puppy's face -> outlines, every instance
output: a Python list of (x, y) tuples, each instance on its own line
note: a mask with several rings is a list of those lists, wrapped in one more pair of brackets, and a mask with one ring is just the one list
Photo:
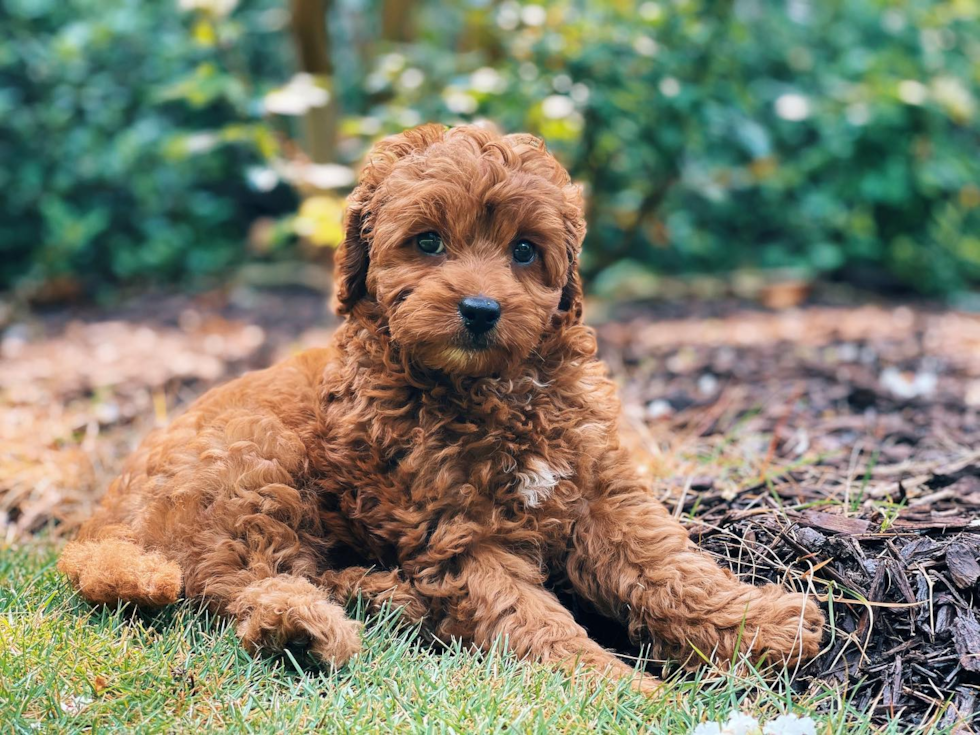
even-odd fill
[[(424, 140), (412, 140), (400, 155), (381, 154), (382, 167), (374, 157), (365, 172), (362, 187), (369, 183), (369, 176), (384, 170), (360, 205), (358, 237), (367, 260), (362, 289), (365, 297), (374, 299), (387, 317), (392, 340), (418, 364), (448, 373), (476, 376), (502, 372), (527, 359), (562, 306), (567, 310), (569, 284), (574, 278), (575, 258), (584, 232), (579, 195), (560, 166), (531, 137), (503, 138), (487, 130), (471, 128), (444, 129), (427, 127), (410, 133), (425, 132)], [(359, 206), (356, 191), (351, 207)]]

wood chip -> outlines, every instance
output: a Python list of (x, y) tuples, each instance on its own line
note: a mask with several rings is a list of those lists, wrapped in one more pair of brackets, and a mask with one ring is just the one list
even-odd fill
[(954, 583), (961, 589), (966, 589), (972, 587), (980, 576), (980, 563), (978, 563), (976, 550), (963, 543), (954, 542), (947, 547), (946, 554), (947, 567)]
[(980, 672), (980, 626), (974, 613), (970, 611), (961, 611), (960, 616), (952, 623), (953, 638), (956, 650), (959, 655), (959, 663), (964, 669), (975, 673)]
[(871, 521), (855, 518), (851, 518), (841, 515), (811, 510), (806, 510), (800, 516), (797, 522), (801, 525), (818, 529), (826, 533), (853, 534), (864, 534), (872, 527)]

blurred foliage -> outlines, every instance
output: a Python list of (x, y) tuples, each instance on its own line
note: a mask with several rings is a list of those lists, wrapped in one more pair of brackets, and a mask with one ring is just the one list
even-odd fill
[(247, 168), (273, 154), (278, 143), (256, 112), (251, 80), (278, 80), (290, 61), (274, 11), (278, 2), (253, 3), (235, 19), (180, 11), (175, 3), (132, 0), (0, 0), (0, 224), (0, 284), (36, 285), (70, 279), (83, 289), (121, 282), (164, 281), (219, 271), (242, 259), (248, 222), (263, 211), (281, 212), (295, 206), (295, 198), (287, 188), (261, 194), (248, 187)]
[(442, 3), (427, 4), (416, 42), (380, 59), (365, 86), (379, 96), (371, 112), (389, 130), (418, 119), (489, 117), (509, 130), (528, 129), (542, 133), (589, 190), (589, 231), (585, 263), (612, 292), (618, 279), (635, 276), (636, 267), (671, 273), (714, 272), (744, 267), (793, 268), (814, 274), (833, 273), (882, 286), (893, 280), (929, 294), (957, 290), (980, 279), (980, 4), (968, 0), (850, 1), (676, 0), (661, 2), (563, 2), (524, 6), (512, 2), (447, 10)]
[[(714, 273), (746, 268), (783, 269), (929, 293), (951, 293), (980, 282), (980, 5), (972, 0), (786, 0), (663, 0), (659, 2), (564, 0), (537, 5), (487, 0), (334, 0), (327, 15), (333, 78), (302, 74), (291, 79), (284, 3), (180, 0), (180, 5), (129, 0), (0, 0), (7, 17), (0, 24), (0, 180), (0, 283), (72, 272), (104, 281), (175, 277), (224, 268), (243, 256), (245, 229), (256, 216), (297, 210), (281, 182), (290, 180), (306, 203), (275, 230), (321, 245), (333, 245), (340, 231), (332, 222), (352, 167), (375, 138), (430, 119), (446, 122), (489, 118), (505, 129), (539, 132), (587, 188), (590, 228), (583, 264), (599, 288), (611, 293), (639, 273)], [(312, 149), (309, 111), (330, 104), (336, 117), (335, 166), (307, 165), (298, 149)]]

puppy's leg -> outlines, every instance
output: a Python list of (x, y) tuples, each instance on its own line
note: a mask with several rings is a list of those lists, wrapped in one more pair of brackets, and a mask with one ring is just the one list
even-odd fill
[(332, 598), (349, 604), (359, 598), (366, 603), (369, 611), (376, 613), (386, 604), (399, 610), (399, 623), (407, 625), (416, 625), (423, 621), (429, 610), (428, 601), (397, 571), (381, 571), (363, 567), (350, 567), (340, 570), (330, 570), (321, 574), (316, 583), (329, 592)]
[(227, 478), (235, 492), (211, 502), (208, 525), (192, 549), (182, 548), (188, 596), (203, 598), (212, 610), (235, 617), (237, 634), (250, 651), (280, 651), (290, 643), (306, 644), (313, 655), (332, 666), (341, 666), (360, 649), (361, 623), (350, 619), (328, 590), (314, 583), (318, 576), (318, 548), (326, 542), (306, 520), (316, 517), (316, 507), (292, 487), (274, 482), (267, 465), (256, 468), (240, 459), (235, 464), (237, 475)]
[(98, 538), (72, 542), (67, 545), (58, 562), (58, 569), (66, 574), (73, 585), (85, 599), (94, 604), (113, 605), (130, 602), (142, 607), (152, 608), (164, 606), (177, 600), (182, 590), (182, 574), (178, 565), (157, 552), (146, 551), (133, 540), (132, 534), (122, 527), (112, 526), (103, 529)]
[(308, 643), (310, 652), (319, 659), (335, 666), (342, 665), (361, 649), (361, 624), (348, 618), (341, 607), (329, 599), (324, 591), (307, 580), (289, 575), (278, 575), (257, 580), (242, 589), (226, 610), (238, 620), (237, 633), (245, 646), (252, 652), (267, 651), (281, 651), (288, 643), (301, 642)]
[(814, 601), (799, 593), (788, 593), (776, 585), (757, 587), (740, 582), (730, 571), (721, 569), (690, 541), (684, 528), (655, 500), (650, 489), (635, 477), (629, 457), (620, 450), (603, 460), (590, 506), (573, 531), (572, 548), (567, 563), (567, 573), (576, 590), (608, 614), (626, 619), (632, 635), (651, 634), (664, 653), (686, 660), (694, 650), (726, 660), (739, 650), (756, 659), (777, 659), (790, 664), (814, 656), (819, 649), (824, 619)]
[[(329, 544), (318, 524), (317, 496), (300, 488), (307, 455), (302, 439), (271, 414), (223, 400), (219, 392), (213, 397), (221, 409), (202, 424), (192, 411), (146, 443), (111, 489), (101, 512), (82, 529), (82, 541), (67, 550), (62, 567), (90, 600), (113, 595), (140, 603), (158, 600), (147, 592), (163, 573), (176, 569), (187, 597), (201, 599), (216, 613), (234, 616), (239, 636), (250, 650), (277, 650), (291, 642), (307, 642), (313, 655), (339, 666), (359, 649), (360, 624), (348, 619), (324, 589), (314, 586), (323, 553)], [(110, 546), (106, 536), (123, 541)]]
[(659, 683), (656, 679), (636, 671), (592, 640), (553, 594), (542, 587), (542, 574), (525, 560), (500, 550), (486, 550), (464, 557), (459, 574), (444, 577), (434, 584), (418, 583), (421, 590), (441, 602), (445, 615), (435, 631), (440, 638), (457, 637), (472, 643), (481, 650), (489, 650), (498, 640), (520, 657), (556, 665), (571, 672), (580, 665), (593, 672), (616, 678), (632, 680), (637, 688), (647, 691), (655, 690)]

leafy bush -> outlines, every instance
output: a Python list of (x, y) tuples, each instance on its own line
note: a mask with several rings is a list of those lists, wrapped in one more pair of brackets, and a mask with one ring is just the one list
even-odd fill
[[(545, 135), (591, 192), (586, 266), (596, 272), (627, 260), (662, 273), (717, 272), (740, 267), (793, 268), (882, 284), (896, 281), (926, 293), (954, 291), (980, 281), (980, 5), (960, 1), (866, 2), (791, 0), (782, 6), (755, 0), (676, 0), (637, 4), (564, 2), (522, 6), (513, 2), (451, 14), (432, 4), (417, 42), (382, 60), (372, 79), (391, 96), (381, 96), (373, 114), (395, 128), (409, 110), (420, 110), (419, 118), (490, 117), (510, 129), (534, 129)], [(457, 50), (477, 29), (492, 36), (467, 55)]]
[(280, 35), (259, 32), (261, 7), (245, 14), (248, 24), (222, 24), (223, 39), (213, 38), (216, 26), (202, 18), (195, 28), (174, 2), (141, 2), (137, 0), (0, 0), (0, 191), (0, 286), (26, 280), (36, 282), (72, 276), (90, 285), (148, 280), (169, 280), (217, 271), (240, 259), (248, 221), (263, 210), (281, 211), (294, 205), (289, 193), (261, 198), (246, 186), (245, 168), (262, 157), (260, 149), (274, 146), (269, 129), (254, 117), (250, 92), (218, 63), (226, 52), (232, 63), (249, 63), (247, 78), (280, 78), (287, 72)]
[[(376, 137), (431, 119), (449, 123), (489, 117), (506, 129), (540, 132), (587, 188), (590, 228), (583, 265), (612, 291), (620, 274), (724, 272), (736, 268), (785, 268), (932, 293), (953, 292), (980, 283), (980, 5), (962, 0), (787, 1), (713, 0), (505, 2), (421, 0), (334, 0), (328, 19), (335, 73), (328, 85), (341, 112), (338, 140), (329, 145), (341, 164), (352, 165)], [(99, 282), (178, 278), (220, 270), (245, 256), (245, 229), (258, 214), (295, 211), (296, 204), (282, 185), (263, 193), (245, 183), (247, 168), (263, 161), (277, 171), (278, 139), (298, 134), (287, 118), (263, 118), (261, 96), (290, 77), (282, 9), (275, 0), (237, 4), (234, 0), (180, 0), (181, 5), (118, 0), (0, 0), (6, 12), (0, 30), (0, 284), (72, 273)], [(293, 229), (303, 235), (325, 229), (309, 212), (334, 212), (335, 199), (326, 196), (306, 206)], [(393, 30), (381, 21), (407, 9), (410, 22)], [(307, 80), (289, 90), (317, 89)]]

